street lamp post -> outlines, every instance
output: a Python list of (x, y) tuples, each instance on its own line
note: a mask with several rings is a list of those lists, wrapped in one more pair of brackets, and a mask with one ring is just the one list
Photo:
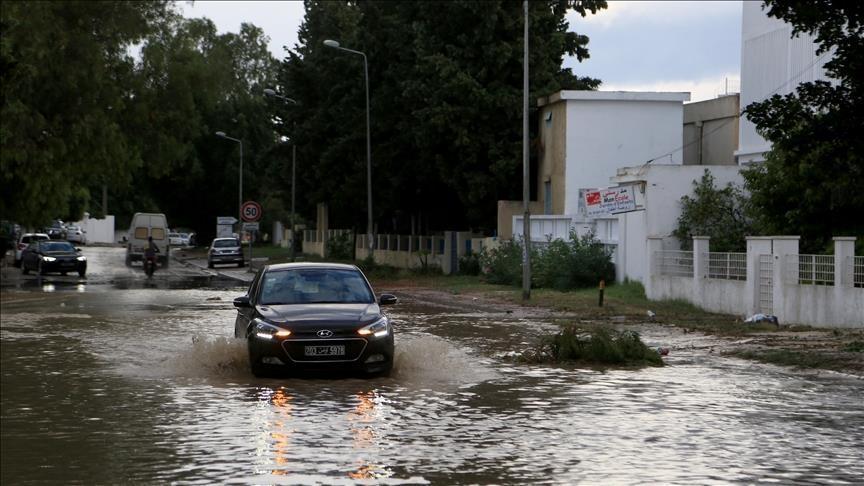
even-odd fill
[[(291, 203), (291, 230), (290, 253), (290, 258), (293, 263), (295, 260), (295, 230), (296, 232), (295, 217), (296, 181), (296, 139), (292, 139), (292, 165), (291, 186), (292, 190)], [(265, 95), (281, 99), (287, 103), (299, 104), (296, 100), (277, 94), (273, 89), (267, 88), (263, 90)], [(296, 136), (296, 130), (295, 131), (295, 138)], [(296, 122), (294, 126), (296, 128)]]
[(218, 131), (214, 134), (221, 138), (236, 142), (239, 144), (240, 152), (239, 179), (238, 206), (238, 224), (242, 225), (242, 207), (243, 199), (242, 201), (243, 185), (243, 145), (242, 140), (228, 136), (222, 131)]
[(363, 52), (342, 47), (338, 41), (327, 39), (322, 43), (326, 46), (362, 56), (364, 63), (364, 69), (366, 84), (366, 112), (367, 158), (367, 250), (370, 256), (373, 248), (373, 213), (372, 206), (371, 145), (370, 114), (369, 85), (368, 64), (366, 55)]
[(531, 256), (530, 213), (529, 200), (530, 196), (529, 183), (530, 179), (529, 164), (529, 126), (528, 121), (529, 99), (529, 12), (528, 1), (524, 0), (523, 5), (524, 14), (523, 53), (523, 250), (522, 295), (523, 300), (529, 300), (531, 293)]

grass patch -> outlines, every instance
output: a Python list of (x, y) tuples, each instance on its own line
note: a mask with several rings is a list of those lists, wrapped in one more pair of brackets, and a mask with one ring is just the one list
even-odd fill
[(620, 331), (599, 327), (588, 329), (568, 324), (557, 334), (542, 338), (540, 344), (519, 356), (519, 361), (529, 363), (579, 363), (592, 365), (639, 366), (662, 366), (663, 362), (658, 352), (645, 345), (641, 340), (637, 332), (628, 330)]

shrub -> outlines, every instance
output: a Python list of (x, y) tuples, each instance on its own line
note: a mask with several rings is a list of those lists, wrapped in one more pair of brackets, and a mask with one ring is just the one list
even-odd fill
[(543, 338), (538, 346), (523, 353), (520, 357), (520, 361), (532, 363), (546, 363), (579, 362), (593, 364), (632, 365), (641, 365), (662, 366), (663, 362), (658, 352), (645, 345), (636, 331), (618, 331), (601, 327), (591, 330), (585, 330), (573, 325), (563, 327), (558, 334)]
[(339, 260), (349, 260), (353, 258), (353, 235), (350, 233), (343, 233), (327, 239), (326, 248), (326, 254), (328, 259)]
[(459, 274), (466, 275), (478, 275), (480, 272), (480, 262), (478, 254), (471, 252), (459, 258), (458, 267)]
[(590, 234), (580, 238), (572, 230), (569, 241), (558, 240), (550, 241), (547, 246), (535, 259), (533, 265), (533, 282), (536, 287), (551, 288), (558, 290), (564, 290), (596, 286), (601, 279), (611, 283), (615, 281), (615, 268), (608, 250)]
[[(485, 279), (488, 283), (520, 286), (522, 279), (522, 255), (523, 249), (522, 244), (514, 239), (514, 240), (505, 241), (495, 248), (490, 249), (484, 248), (479, 255), (479, 264)], [(532, 251), (532, 257), (537, 253)]]

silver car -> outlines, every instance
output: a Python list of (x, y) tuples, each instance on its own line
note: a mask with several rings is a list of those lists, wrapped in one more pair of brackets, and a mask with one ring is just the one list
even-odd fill
[(236, 238), (217, 238), (212, 241), (208, 251), (208, 267), (213, 268), (215, 264), (237, 264), (239, 268), (245, 266), (244, 258), (240, 241)]

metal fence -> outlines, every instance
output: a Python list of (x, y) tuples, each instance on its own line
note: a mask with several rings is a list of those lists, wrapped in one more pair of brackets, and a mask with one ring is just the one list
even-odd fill
[(688, 277), (693, 277), (693, 251), (679, 251), (665, 250), (656, 252), (655, 256), (661, 275)]
[(747, 257), (746, 253), (721, 253), (710, 252), (707, 254), (708, 270), (708, 278), (717, 279), (740, 280), (746, 280), (747, 276)]
[(849, 257), (850, 262), (847, 263), (847, 267), (851, 267), (852, 271), (852, 276), (851, 281), (853, 287), (864, 288), (864, 256), (856, 256), (852, 257)]
[(834, 255), (789, 255), (787, 262), (787, 271), (791, 273), (790, 277), (788, 281), (802, 285), (834, 285), (835, 275)]

